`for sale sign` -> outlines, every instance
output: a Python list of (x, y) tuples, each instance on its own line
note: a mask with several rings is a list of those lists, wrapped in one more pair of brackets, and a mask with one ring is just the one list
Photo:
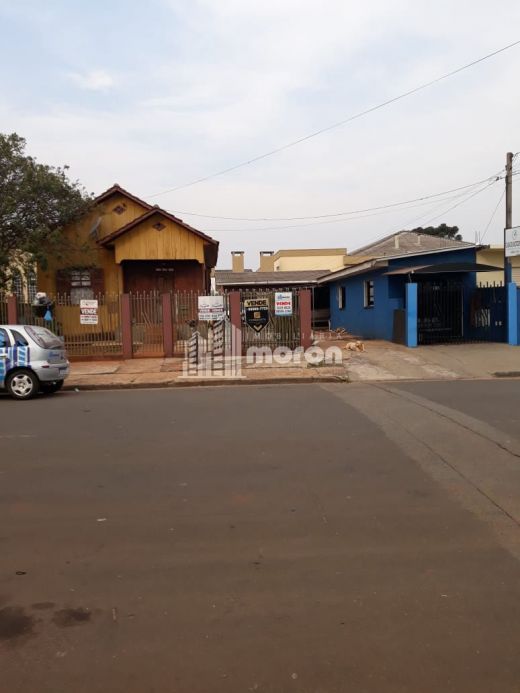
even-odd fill
[(225, 318), (224, 297), (221, 295), (216, 295), (214, 296), (211, 295), (207, 296), (198, 296), (198, 319), (201, 321), (213, 321), (222, 320)]
[(98, 325), (98, 300), (92, 299), (80, 299), (80, 324), (85, 325)]
[(245, 320), (246, 324), (256, 332), (261, 332), (269, 322), (269, 302), (268, 298), (258, 298), (254, 299), (248, 299), (244, 300)]
[(293, 311), (292, 298), (292, 292), (275, 292), (275, 316), (292, 316)]

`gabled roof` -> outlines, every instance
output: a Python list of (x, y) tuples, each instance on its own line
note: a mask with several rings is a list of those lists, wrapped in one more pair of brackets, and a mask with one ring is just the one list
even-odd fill
[(141, 205), (147, 209), (151, 209), (152, 205), (141, 199), (132, 194), (120, 186), (120, 185), (116, 183), (105, 191), (99, 195), (94, 199), (94, 203), (100, 203), (108, 199), (115, 194), (120, 194), (137, 203)]
[(183, 227), (211, 244), (218, 246), (218, 241), (198, 230), (190, 226), (172, 214), (156, 206), (147, 205), (148, 211), (138, 217), (110, 234), (98, 240), (98, 244), (103, 245), (107, 245), (125, 233), (136, 227), (136, 226), (152, 217), (153, 215), (157, 214)]
[(409, 255), (413, 255), (422, 252), (429, 252), (437, 250), (454, 249), (475, 247), (473, 243), (464, 242), (414, 231), (399, 231), (357, 249), (349, 254), (353, 256), (357, 255), (368, 256), (375, 258)]
[(320, 270), (278, 271), (270, 271), (266, 272), (256, 271), (233, 272), (232, 270), (215, 270), (215, 280), (217, 286), (252, 286), (257, 285), (261, 286), (272, 285), (283, 286), (295, 284), (316, 284), (318, 278), (326, 274), (327, 270)]

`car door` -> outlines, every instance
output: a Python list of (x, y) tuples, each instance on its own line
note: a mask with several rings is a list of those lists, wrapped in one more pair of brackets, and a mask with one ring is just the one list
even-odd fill
[(11, 340), (9, 334), (6, 329), (0, 327), (0, 387), (3, 387), (7, 373), (10, 367), (10, 362)]

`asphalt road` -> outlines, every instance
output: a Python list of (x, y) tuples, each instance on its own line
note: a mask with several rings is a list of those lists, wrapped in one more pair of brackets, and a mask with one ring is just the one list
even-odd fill
[(520, 463), (518, 382), (432, 383), (383, 387), (364, 385), (222, 387), (173, 390), (66, 393), (25, 403), (0, 398), (0, 693), (124, 693), (303, 692), (518, 693), (520, 682), (520, 497)]

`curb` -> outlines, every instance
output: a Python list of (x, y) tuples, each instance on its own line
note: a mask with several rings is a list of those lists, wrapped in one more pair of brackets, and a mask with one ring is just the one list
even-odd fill
[(286, 378), (268, 378), (256, 380), (251, 379), (237, 380), (225, 380), (211, 379), (203, 380), (199, 379), (192, 382), (187, 381), (177, 382), (177, 381), (129, 383), (97, 384), (64, 385), (61, 391), (65, 391), (70, 392), (122, 390), (141, 389), (163, 389), (205, 387), (265, 385), (284, 384), (305, 384), (328, 383), (349, 383), (348, 378), (339, 376), (325, 376), (320, 378), (306, 378), (302, 377)]

